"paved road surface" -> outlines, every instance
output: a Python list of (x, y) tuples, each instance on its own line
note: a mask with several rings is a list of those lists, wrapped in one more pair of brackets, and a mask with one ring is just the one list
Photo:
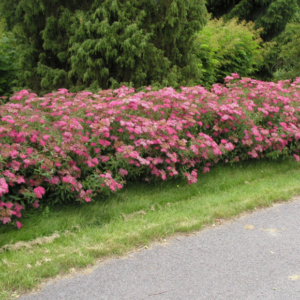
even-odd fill
[(96, 299), (115, 300), (178, 300), (196, 300), (203, 299), (222, 300), (226, 299), (251, 300), (267, 299), (294, 300), (300, 299), (300, 199), (289, 203), (280, 204), (268, 209), (259, 211), (241, 218), (236, 221), (212, 228), (208, 228), (190, 237), (183, 236), (171, 241), (169, 245), (159, 245), (150, 249), (146, 249), (126, 259), (116, 259), (100, 265), (93, 273), (72, 278), (60, 280), (43, 288), (40, 293), (24, 296), (20, 299), (29, 300), (39, 299), (46, 300), (92, 300)]

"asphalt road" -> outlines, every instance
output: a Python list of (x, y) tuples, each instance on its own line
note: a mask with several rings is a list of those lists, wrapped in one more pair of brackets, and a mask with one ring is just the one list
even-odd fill
[(90, 274), (59, 280), (46, 286), (37, 294), (26, 295), (20, 298), (26, 300), (33, 299), (52, 300), (92, 300), (96, 299), (115, 300), (145, 300), (192, 300), (207, 299), (217, 300), (231, 299), (246, 300), (254, 299), (273, 300), (280, 299), (295, 300), (300, 299), (300, 200), (283, 204), (278, 204), (271, 208), (259, 211), (241, 218), (236, 221), (203, 230), (189, 237), (184, 236), (171, 240), (169, 244), (156, 246), (136, 253), (131, 257), (117, 259), (101, 264)]

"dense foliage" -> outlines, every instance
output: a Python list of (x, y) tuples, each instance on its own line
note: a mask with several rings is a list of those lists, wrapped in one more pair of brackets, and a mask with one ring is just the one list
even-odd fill
[(208, 172), (211, 165), (219, 161), (232, 162), (250, 158), (292, 156), (299, 162), (300, 136), (299, 106), (300, 96), (300, 78), (292, 84), (287, 81), (278, 83), (264, 82), (246, 78), (234, 80), (240, 76), (234, 73), (232, 77), (226, 77), (227, 86), (215, 84), (210, 92), (201, 86), (183, 87), (181, 92), (177, 92), (172, 88), (165, 88), (156, 92), (152, 91), (135, 93), (134, 89), (123, 87), (116, 90), (105, 90), (95, 94), (88, 92), (70, 93), (65, 89), (40, 97), (25, 90), (15, 94), (7, 104), (0, 106), (0, 197), (0, 220), (4, 223), (10, 222), (13, 215), (20, 217), (22, 208), (30, 203), (37, 208), (40, 201), (51, 203), (63, 201), (76, 201), (89, 202), (98, 193), (103, 194), (121, 189), (126, 180), (142, 179), (147, 181), (157, 179), (164, 180), (175, 176), (185, 176), (190, 184), (196, 182), (198, 171)]
[(16, 42), (11, 33), (5, 31), (5, 23), (0, 18), (0, 96), (8, 96), (12, 94), (13, 81), (14, 81), (16, 74), (15, 59), (16, 61), (16, 52), (15, 50)]
[(248, 77), (255, 72), (262, 62), (263, 52), (261, 45), (263, 41), (260, 37), (261, 30), (256, 30), (253, 22), (239, 22), (236, 18), (225, 22), (222, 18), (218, 20), (214, 19), (209, 21), (202, 31), (199, 32), (195, 41), (196, 47), (198, 50), (197, 55), (201, 62), (198, 66), (200, 67), (202, 75), (201, 76), (201, 84), (208, 87), (215, 83), (223, 83), (224, 77), (232, 73), (237, 73), (243, 77)]
[(254, 21), (256, 29), (262, 28), (261, 36), (264, 41), (263, 46), (265, 50), (264, 53), (263, 62), (256, 73), (252, 75), (262, 80), (277, 80), (289, 78), (294, 78), (300, 75), (295, 65), (298, 62), (289, 55), (294, 54), (290, 51), (287, 52), (288, 48), (281, 49), (291, 37), (292, 27), (291, 23), (299, 22), (300, 16), (300, 0), (241, 0), (208, 0), (207, 5), (208, 10), (215, 17), (223, 17), (225, 21), (236, 17), (241, 21)]
[(52, 90), (62, 87), (77, 91), (89, 88), (93, 90), (118, 86), (122, 83), (138, 87), (147, 85), (172, 86), (176, 87), (193, 83), (199, 74), (199, 70), (193, 62), (192, 47), (194, 34), (200, 30), (206, 22), (206, 8), (203, 0), (170, 0), (166, 1), (150, 0), (97, 0), (81, 1), (73, 0), (69, 1), (25, 0), (1, 0), (1, 10), (4, 15), (10, 30), (13, 30), (18, 40), (17, 50), (19, 54), (18, 67), (20, 71), (18, 75), (18, 87), (29, 88), (38, 93)]
[(293, 79), (300, 75), (300, 46), (299, 48), (300, 42), (300, 23), (291, 23), (287, 25), (286, 30), (277, 38), (279, 46), (277, 50), (278, 53), (277, 60), (275, 67), (276, 72), (275, 72), (274, 76), (277, 80), (284, 79)]
[(227, 19), (234, 18), (239, 18), (240, 20), (253, 21), (256, 23), (257, 28), (263, 27), (263, 38), (269, 40), (280, 34), (284, 30), (287, 23), (290, 23), (295, 14), (299, 9), (299, 4), (297, 0), (230, 0), (232, 1), (224, 0), (208, 0), (207, 7), (209, 12), (213, 13), (214, 16), (219, 17), (223, 16)]

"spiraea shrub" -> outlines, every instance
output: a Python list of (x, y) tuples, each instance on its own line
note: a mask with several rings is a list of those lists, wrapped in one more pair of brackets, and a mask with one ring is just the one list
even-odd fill
[[(226, 85), (215, 84), (210, 91), (201, 86), (189, 87), (182, 87), (180, 93), (170, 87), (153, 92), (149, 86), (146, 92), (137, 92), (132, 88), (124, 87), (114, 90), (104, 90), (95, 95), (90, 92), (69, 93), (65, 88), (40, 97), (25, 90), (14, 94), (7, 104), (0, 106), (0, 218), (3, 224), (18, 220), (26, 206), (38, 207), (41, 202), (50, 204), (58, 202), (69, 201), (90, 202), (97, 194), (104, 195), (121, 189), (126, 181), (143, 180), (165, 180), (169, 178), (180, 176), (186, 177), (190, 184), (197, 181), (198, 172), (205, 173), (209, 171), (211, 166), (219, 161), (232, 162), (247, 159), (258, 159), (265, 156), (276, 159), (281, 156), (293, 156), (299, 162), (300, 115), (300, 77), (294, 81), (266, 82), (245, 78), (240, 79), (238, 74), (225, 78)], [(17, 221), (18, 228), (23, 225)]]

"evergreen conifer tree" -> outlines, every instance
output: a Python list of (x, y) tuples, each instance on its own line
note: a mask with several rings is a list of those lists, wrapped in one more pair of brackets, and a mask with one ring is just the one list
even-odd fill
[(206, 22), (206, 9), (204, 0), (49, 0), (0, 0), (0, 12), (5, 18), (9, 28), (14, 31), (19, 43), (18, 80), (19, 87), (26, 87), (38, 92), (50, 91), (57, 88), (64, 87), (76, 90), (90, 88), (107, 88), (125, 83), (138, 87), (151, 84), (157, 84), (165, 86), (172, 86), (187, 85), (197, 78), (199, 70), (193, 62), (195, 58), (192, 54), (192, 49), (194, 34), (200, 30)]

